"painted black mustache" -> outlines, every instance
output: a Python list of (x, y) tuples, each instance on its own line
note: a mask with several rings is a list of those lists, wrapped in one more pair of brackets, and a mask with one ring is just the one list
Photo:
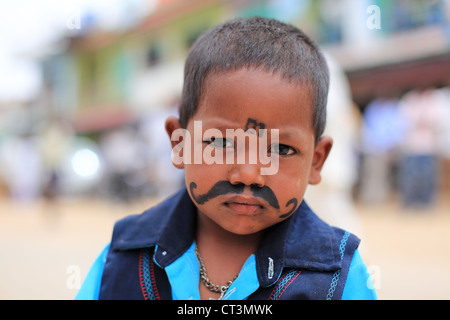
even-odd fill
[[(241, 183), (234, 185), (229, 182), (225, 180), (216, 183), (206, 194), (195, 196), (193, 191), (197, 188), (196, 182), (191, 182), (189, 186), (191, 194), (195, 201), (200, 205), (218, 196), (232, 193), (236, 194), (240, 194), (244, 191), (245, 185)], [(255, 197), (259, 197), (267, 201), (270, 205), (276, 209), (280, 209), (278, 201), (273, 191), (267, 186), (259, 187), (255, 185), (251, 185), (250, 189)], [(286, 203), (286, 207), (292, 205), (291, 209), (287, 212), (279, 216), (279, 218), (283, 219), (288, 217), (294, 212), (297, 207), (298, 201), (296, 198), (292, 198)]]
[[(190, 191), (192, 196), (197, 203), (201, 205), (210, 200), (218, 196), (232, 193), (237, 194), (241, 194), (244, 190), (245, 185), (241, 183), (234, 185), (229, 182), (225, 180), (226, 181), (219, 181), (205, 194), (197, 196), (194, 195), (193, 191), (197, 186), (195, 182), (190, 182)], [(254, 196), (262, 199), (266, 201), (273, 207), (276, 209), (280, 209), (278, 201), (273, 191), (267, 186), (259, 187), (255, 185), (250, 185), (250, 189)]]

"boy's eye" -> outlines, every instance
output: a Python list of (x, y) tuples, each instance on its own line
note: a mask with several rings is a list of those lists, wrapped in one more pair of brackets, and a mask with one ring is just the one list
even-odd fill
[(234, 145), (233, 140), (224, 138), (212, 137), (213, 138), (206, 139), (204, 142), (211, 144), (214, 148), (230, 148), (234, 147)]
[(281, 156), (288, 156), (296, 153), (295, 149), (287, 145), (281, 144), (274, 144), (269, 147), (269, 152), (271, 153), (275, 153)]

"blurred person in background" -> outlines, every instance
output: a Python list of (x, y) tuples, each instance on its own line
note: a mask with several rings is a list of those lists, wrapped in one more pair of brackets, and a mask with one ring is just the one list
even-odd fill
[(8, 190), (11, 197), (19, 202), (27, 202), (32, 201), (41, 195), (42, 178), (41, 173), (42, 165), (42, 161), (36, 137), (28, 133), (11, 137), (3, 148), (3, 153), (1, 158), (3, 159), (2, 167), (3, 173)]
[(433, 89), (418, 89), (411, 91), (404, 95), (401, 100), (400, 109), (406, 120), (406, 126), (405, 137), (402, 146), (402, 158), (399, 172), (400, 176), (400, 187), (402, 204), (406, 208), (421, 209), (425, 209), (432, 205), (435, 199), (435, 195), (437, 188), (437, 161), (440, 132), (441, 130), (440, 122), (442, 118), (442, 108)]
[(54, 202), (61, 193), (62, 183), (62, 175), (64, 158), (69, 149), (70, 139), (73, 133), (69, 125), (62, 118), (55, 118), (50, 120), (46, 126), (38, 136), (38, 141), (39, 151), (42, 157), (43, 182), (42, 193), (45, 198), (48, 202)]
[(398, 107), (399, 102), (395, 95), (391, 94), (390, 95), (380, 96), (369, 103), (363, 113), (363, 119), (361, 131), (361, 150), (362, 154), (361, 175), (359, 194), (359, 198), (363, 203), (370, 204), (379, 204), (388, 200), (392, 190), (392, 180), (393, 167), (396, 161), (398, 148), (403, 138), (405, 129), (405, 120)]
[(136, 130), (129, 126), (121, 128), (105, 133), (100, 140), (100, 147), (103, 158), (105, 162), (105, 183), (107, 196), (113, 200), (120, 202), (132, 200), (136, 195), (133, 187), (135, 184), (136, 173), (143, 165), (143, 158), (138, 155), (140, 149), (137, 145), (139, 142)]
[(177, 190), (183, 185), (184, 179), (184, 172), (173, 167), (171, 157), (171, 148), (165, 138), (161, 137), (161, 132), (165, 131), (165, 120), (172, 115), (177, 115), (177, 104), (173, 103), (161, 108), (157, 108), (149, 112), (143, 117), (139, 127), (139, 136), (145, 146), (141, 151), (146, 153), (142, 155), (149, 164), (146, 175), (148, 178), (145, 184), (151, 184), (152, 193), (159, 198), (164, 198), (172, 194), (173, 190)]
[(443, 172), (442, 181), (441, 181), (444, 187), (450, 188), (450, 121), (450, 87), (444, 87), (435, 90), (435, 94), (436, 102), (440, 107), (440, 131), (438, 145), (438, 154), (442, 165), (441, 167)]

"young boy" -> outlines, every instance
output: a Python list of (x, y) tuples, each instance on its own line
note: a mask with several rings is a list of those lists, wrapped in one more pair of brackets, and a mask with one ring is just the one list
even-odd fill
[[(298, 29), (271, 19), (255, 17), (234, 20), (212, 29), (199, 38), (190, 51), (186, 62), (184, 84), (179, 119), (172, 117), (166, 120), (166, 129), (173, 147), (172, 158), (175, 166), (185, 170), (186, 187), (167, 200), (140, 215), (127, 217), (116, 224), (111, 241), (91, 269), (78, 295), (77, 299), (234, 299), (375, 299), (368, 272), (358, 252), (359, 239), (350, 233), (330, 226), (320, 220), (303, 200), (307, 185), (320, 183), (320, 171), (332, 147), (332, 139), (322, 135), (325, 126), (328, 85), (328, 70), (325, 60), (314, 43)], [(253, 158), (258, 148), (258, 159)]]

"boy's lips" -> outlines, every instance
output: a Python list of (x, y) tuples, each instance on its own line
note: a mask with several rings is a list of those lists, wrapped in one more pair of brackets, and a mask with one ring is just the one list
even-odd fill
[(239, 195), (235, 195), (228, 198), (224, 201), (224, 205), (239, 214), (243, 214), (250, 215), (256, 214), (258, 210), (261, 210), (265, 208), (265, 205), (259, 199), (252, 196)]

